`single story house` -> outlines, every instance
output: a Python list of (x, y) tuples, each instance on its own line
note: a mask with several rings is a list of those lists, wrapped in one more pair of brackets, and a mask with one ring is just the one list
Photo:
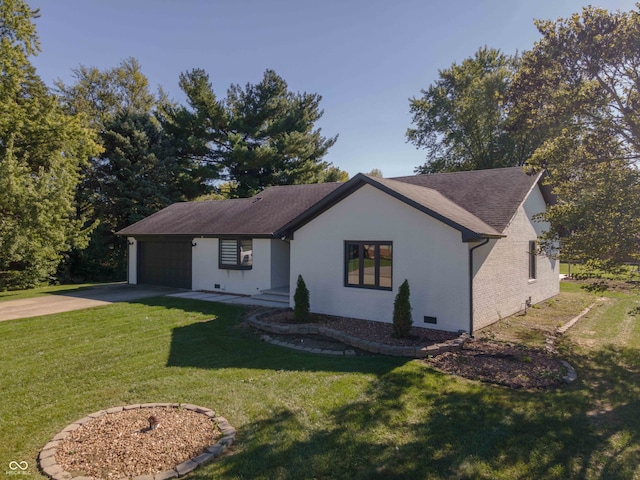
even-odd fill
[(273, 289), (286, 290), (291, 307), (297, 278), (301, 274), (310, 290), (311, 312), (391, 323), (395, 296), (402, 281), (409, 280), (414, 324), (449, 331), (474, 331), (559, 293), (559, 262), (537, 253), (536, 239), (547, 226), (533, 218), (555, 200), (548, 187), (542, 184), (543, 173), (529, 175), (519, 167), (498, 169), (402, 177), (387, 179), (358, 174), (347, 182), (269, 187), (252, 198), (174, 204), (118, 232), (129, 239), (128, 282), (174, 286), (188, 289), (254, 295)]

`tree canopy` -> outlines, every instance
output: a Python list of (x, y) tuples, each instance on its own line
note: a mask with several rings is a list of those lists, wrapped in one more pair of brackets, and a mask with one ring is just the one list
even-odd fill
[(510, 106), (507, 95), (508, 90), (518, 66), (518, 58), (506, 55), (495, 49), (484, 47), (478, 50), (474, 56), (439, 72), (439, 79), (422, 92), (422, 97), (410, 99), (410, 110), (414, 127), (407, 130), (408, 141), (427, 151), (427, 163), (416, 168), (417, 173), (432, 173), (445, 171), (470, 170), (523, 165), (535, 148), (535, 137), (524, 135), (520, 131), (510, 128)]
[(218, 169), (220, 178), (231, 182), (234, 187), (231, 196), (238, 197), (250, 196), (271, 185), (315, 183), (329, 175), (336, 176), (338, 172), (327, 172), (330, 165), (323, 160), (328, 150), (335, 142), (338, 137), (328, 138), (322, 136), (319, 128), (314, 129), (314, 124), (324, 113), (319, 107), (321, 96), (316, 94), (290, 92), (286, 82), (272, 70), (267, 70), (259, 84), (231, 85), (225, 99), (217, 99), (207, 73), (199, 68), (180, 75), (180, 85), (188, 98), (188, 107), (183, 106), (170, 109), (171, 126), (167, 127), (178, 141), (179, 148), (182, 154), (198, 158)]
[(588, 262), (599, 268), (611, 269), (625, 261), (640, 259), (640, 188), (638, 166), (640, 154), (640, 15), (638, 11), (612, 13), (595, 7), (588, 7), (567, 19), (535, 22), (542, 36), (531, 51), (525, 52), (511, 90), (515, 123), (530, 132), (545, 130), (548, 139), (530, 156), (529, 165), (535, 169), (547, 169), (560, 201), (541, 217), (552, 222), (552, 227), (543, 238), (549, 252), (560, 240), (564, 258)]
[(91, 132), (74, 117), (65, 113), (56, 98), (38, 77), (28, 58), (40, 51), (33, 19), (39, 15), (22, 0), (7, 0), (0, 3), (0, 279), (0, 289), (22, 288), (36, 285), (51, 278), (66, 252), (73, 246), (86, 246), (88, 231), (83, 228), (83, 220), (77, 217), (74, 202), (75, 191), (80, 179), (80, 167), (88, 156), (97, 154), (99, 149)]
[(116, 236), (115, 232), (175, 202), (194, 199), (212, 189), (207, 183), (213, 174), (195, 158), (179, 155), (174, 140), (163, 126), (163, 113), (171, 104), (161, 90), (156, 94), (150, 91), (148, 80), (136, 59), (128, 58), (115, 67), (103, 70), (81, 66), (74, 71), (75, 82), (69, 85), (57, 81), (57, 89), (68, 112), (83, 120), (95, 133), (102, 147), (101, 153), (88, 159), (82, 171), (83, 179), (77, 191), (79, 210), (95, 228), (88, 248), (74, 252), (67, 267), (69, 276), (102, 279), (123, 279), (126, 273), (125, 255), (126, 241)]

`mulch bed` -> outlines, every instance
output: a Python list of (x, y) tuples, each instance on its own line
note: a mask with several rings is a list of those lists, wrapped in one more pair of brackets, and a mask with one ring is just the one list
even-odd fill
[(559, 386), (564, 383), (565, 368), (559, 359), (544, 351), (525, 348), (524, 346), (488, 341), (472, 341), (466, 343), (461, 350), (454, 352), (448, 352), (424, 360), (429, 364), (446, 373), (460, 376), (465, 378), (504, 386), (516, 389), (545, 389)]
[[(393, 325), (389, 323), (372, 321), (342, 317), (336, 317), (327, 315), (311, 314), (309, 323), (329, 327), (368, 340), (396, 346), (424, 346), (443, 342), (459, 337), (458, 333), (437, 330), (413, 326), (409, 338), (393, 338)], [(293, 310), (281, 310), (266, 316), (261, 316), (259, 320), (266, 322), (294, 324)]]
[[(445, 353), (423, 360), (428, 364), (443, 372), (473, 380), (500, 385), (516, 389), (544, 389), (557, 387), (564, 383), (565, 367), (560, 360), (547, 351), (530, 349), (525, 346), (484, 340), (467, 341), (462, 349)], [(374, 341), (390, 345), (425, 346), (442, 342), (459, 337), (458, 333), (448, 332), (413, 326), (411, 332), (411, 337), (407, 339), (400, 339), (393, 337), (393, 325), (388, 323), (324, 315), (311, 314), (310, 323), (324, 325), (370, 341)], [(293, 323), (293, 311), (286, 310), (260, 317), (260, 320), (277, 323)]]
[[(74, 430), (57, 448), (56, 460), (59, 466), (75, 476), (89, 476), (107, 479), (129, 478), (142, 475), (153, 475), (172, 469), (177, 465), (202, 453), (218, 439), (222, 434), (213, 420), (205, 415), (184, 409), (170, 408), (150, 408), (124, 411), (99, 417)], [(149, 416), (154, 416), (159, 423), (156, 429), (150, 430)]]

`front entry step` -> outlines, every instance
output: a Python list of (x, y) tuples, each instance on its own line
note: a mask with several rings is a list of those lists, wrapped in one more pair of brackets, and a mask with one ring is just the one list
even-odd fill
[(280, 287), (282, 288), (269, 289), (263, 290), (258, 294), (252, 296), (251, 298), (253, 299), (270, 302), (274, 302), (278, 304), (282, 304), (283, 307), (289, 307), (289, 287)]
[(290, 293), (289, 287), (281, 287), (277, 288), (263, 290), (262, 289), (261, 294), (271, 295), (275, 295), (279, 296), (286, 297), (288, 298)]

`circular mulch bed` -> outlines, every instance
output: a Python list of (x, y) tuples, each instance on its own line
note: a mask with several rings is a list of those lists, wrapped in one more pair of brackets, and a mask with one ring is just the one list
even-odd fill
[(448, 352), (426, 359), (427, 363), (446, 373), (457, 375), (469, 379), (520, 389), (545, 389), (559, 386), (564, 383), (567, 368), (563, 361), (543, 351), (505, 343), (478, 340), (465, 343), (463, 348), (454, 352)]
[(105, 479), (132, 478), (147, 475), (151, 478), (170, 478), (184, 475), (217, 456), (232, 442), (235, 436), (235, 430), (223, 417), (216, 417), (212, 410), (188, 404), (145, 404), (113, 408), (94, 413), (71, 424), (58, 434), (40, 453), (40, 465), (43, 472), (52, 478), (66, 472), (73, 477), (91, 477)]

